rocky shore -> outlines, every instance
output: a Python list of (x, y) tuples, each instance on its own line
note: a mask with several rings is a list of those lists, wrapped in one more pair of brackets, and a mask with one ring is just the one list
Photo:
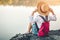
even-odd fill
[(11, 40), (60, 40), (60, 30), (51, 30), (48, 35), (49, 36), (39, 37), (38, 36), (31, 33), (20, 34), (20, 33), (15, 35), (15, 36), (10, 39)]

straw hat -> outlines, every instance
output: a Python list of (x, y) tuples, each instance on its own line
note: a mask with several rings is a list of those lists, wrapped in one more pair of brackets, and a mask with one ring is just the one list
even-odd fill
[(37, 4), (37, 9), (39, 13), (40, 14), (44, 15), (48, 15), (49, 13), (48, 14), (49, 10), (49, 5), (45, 2), (42, 1)]

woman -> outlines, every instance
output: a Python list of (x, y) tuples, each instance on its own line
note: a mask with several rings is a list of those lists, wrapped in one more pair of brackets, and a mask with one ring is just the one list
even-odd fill
[[(42, 28), (42, 26), (45, 26), (43, 24), (44, 23), (44, 19), (46, 19), (48, 21), (48, 31), (46, 31), (47, 33), (48, 34), (49, 31), (49, 23), (50, 21), (56, 21), (56, 16), (53, 11), (49, 6), (47, 3), (42, 1), (38, 3), (37, 8), (35, 11), (33, 11), (32, 15), (30, 16), (30, 23), (29, 24), (28, 32), (30, 32), (32, 28), (32, 32), (33, 34), (38, 34), (38, 36), (42, 36), (43, 34), (41, 30), (44, 30), (44, 27)], [(37, 29), (36, 26), (35, 26), (37, 24), (39, 30), (37, 31)], [(50, 12), (52, 13), (52, 16), (49, 15)], [(34, 16), (34, 14), (38, 14), (37, 16)], [(42, 18), (42, 17), (44, 17)], [(45, 18), (43, 19), (43, 18)], [(37, 23), (35, 24), (35, 23)], [(42, 33), (42, 35), (41, 34)], [(35, 25), (34, 25), (35, 24)], [(34, 29), (35, 28), (35, 29)], [(45, 31), (44, 31), (45, 32)]]

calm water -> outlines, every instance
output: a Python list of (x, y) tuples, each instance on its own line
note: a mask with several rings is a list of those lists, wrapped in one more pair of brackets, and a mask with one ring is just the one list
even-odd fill
[[(0, 6), (0, 40), (8, 40), (13, 36), (19, 33), (23, 33), (27, 32), (27, 27), (29, 20), (28, 19), (32, 12), (36, 7), (32, 7), (18, 6)], [(53, 9), (57, 17), (57, 21), (55, 22), (56, 21), (52, 22), (51, 23), (50, 30), (53, 30), (60, 29), (59, 25), (60, 27), (60, 6), (51, 6)]]

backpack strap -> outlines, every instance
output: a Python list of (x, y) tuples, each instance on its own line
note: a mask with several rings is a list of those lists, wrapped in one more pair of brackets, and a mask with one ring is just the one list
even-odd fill
[(37, 23), (35, 21), (35, 24), (38, 32), (39, 29)]
[[(39, 29), (37, 23), (35, 21), (35, 24), (38, 32)], [(47, 21), (43, 16), (39, 15), (44, 21)], [(48, 16), (47, 17), (48, 19)]]
[(43, 16), (39, 15), (44, 21), (48, 21), (48, 16), (46, 16), (46, 20)]

